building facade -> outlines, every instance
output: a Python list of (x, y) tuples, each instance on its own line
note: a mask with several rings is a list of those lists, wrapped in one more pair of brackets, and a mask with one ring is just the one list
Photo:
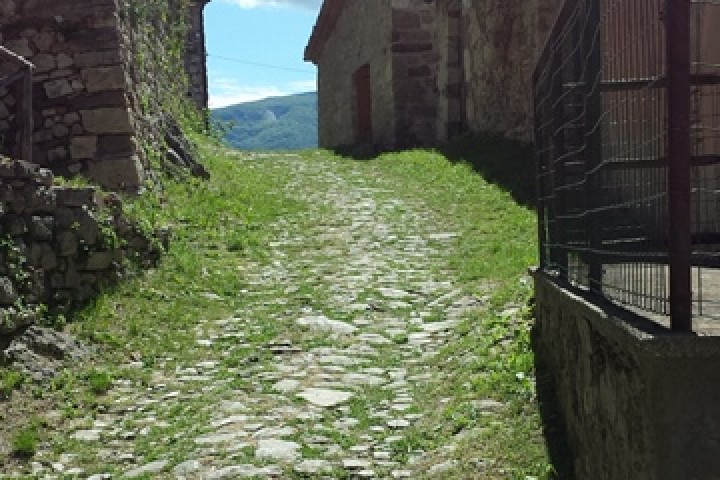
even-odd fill
[(501, 2), (490, 0), (371, 0), (362, 2), (349, 0), (325, 0), (304, 57), (318, 66), (319, 124), (319, 142), (324, 148), (356, 144), (371, 144), (385, 148), (435, 145), (465, 131), (492, 131), (523, 140), (532, 139), (531, 76), (537, 54), (560, 6), (560, 0), (509, 0)]

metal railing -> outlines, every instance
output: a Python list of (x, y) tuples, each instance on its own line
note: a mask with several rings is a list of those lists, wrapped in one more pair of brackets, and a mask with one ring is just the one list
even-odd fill
[(720, 3), (712, 0), (566, 0), (533, 76), (541, 269), (578, 287), (641, 311), (668, 318), (673, 331), (691, 331), (693, 316), (720, 317), (720, 277), (714, 267), (720, 266), (720, 29)]
[(0, 78), (0, 87), (14, 87), (16, 106), (17, 144), (12, 156), (31, 162), (32, 156), (33, 123), (32, 96), (32, 78), (34, 65), (24, 58), (5, 48), (0, 45), (0, 62), (8, 62), (16, 68), (13, 72)]

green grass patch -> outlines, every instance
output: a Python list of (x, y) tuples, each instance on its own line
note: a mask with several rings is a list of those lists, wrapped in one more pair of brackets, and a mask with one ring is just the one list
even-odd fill
[(0, 400), (5, 400), (9, 399), (13, 391), (20, 387), (25, 382), (25, 376), (21, 373), (15, 370), (3, 368), (0, 368)]
[(11, 451), (13, 456), (20, 458), (30, 458), (34, 456), (37, 451), (39, 442), (40, 441), (39, 428), (36, 424), (30, 426), (22, 427), (13, 433), (11, 440)]
[[(404, 458), (419, 450), (428, 452), (428, 468), (449, 459), (455, 462), (450, 470), (431, 478), (537, 479), (544, 480), (557, 478), (550, 462), (542, 432), (542, 422), (535, 395), (534, 355), (530, 343), (531, 313), (529, 306), (532, 295), (527, 269), (536, 263), (536, 217), (530, 206), (532, 194), (532, 152), (524, 145), (491, 136), (462, 139), (439, 152), (415, 151), (387, 154), (368, 162), (368, 167), (393, 188), (393, 195), (421, 201), (442, 221), (438, 223), (461, 233), (448, 252), (449, 266), (468, 294), (484, 300), (484, 306), (472, 313), (459, 327), (455, 338), (436, 356), (432, 369), (437, 373), (422, 392), (418, 402), (429, 415), (395, 446), (395, 457)], [(505, 407), (488, 411), (481, 400), (493, 400)], [(443, 312), (437, 312), (431, 320), (443, 320)]]

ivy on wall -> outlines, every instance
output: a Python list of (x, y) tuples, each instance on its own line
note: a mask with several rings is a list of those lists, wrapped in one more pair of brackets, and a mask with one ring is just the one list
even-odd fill
[(126, 67), (132, 84), (129, 89), (136, 122), (141, 126), (137, 132), (146, 157), (146, 164), (152, 168), (162, 167), (166, 149), (163, 135), (176, 123), (185, 131), (198, 131), (204, 129), (203, 112), (199, 112), (189, 95), (189, 81), (185, 67), (185, 51), (190, 26), (188, 22), (190, 0), (128, 0), (120, 6), (120, 25), (126, 36)]

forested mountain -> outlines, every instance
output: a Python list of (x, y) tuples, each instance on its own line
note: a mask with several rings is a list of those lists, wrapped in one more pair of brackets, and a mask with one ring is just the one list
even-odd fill
[(231, 145), (240, 149), (257, 150), (273, 150), (313, 148), (317, 147), (317, 93), (311, 92), (282, 97), (277, 97), (211, 110), (211, 116), (222, 124), (230, 125), (226, 138)]

